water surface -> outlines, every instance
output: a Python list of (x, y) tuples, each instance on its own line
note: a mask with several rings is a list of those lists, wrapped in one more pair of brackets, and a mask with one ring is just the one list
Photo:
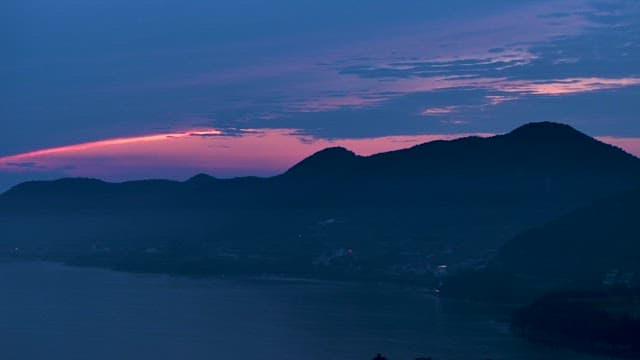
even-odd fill
[(128, 274), (99, 269), (67, 267), (59, 264), (34, 262), (30, 263), (0, 263), (0, 347), (3, 359), (262, 359), (356, 359), (368, 360), (377, 352), (384, 352), (390, 360), (413, 359), (418, 356), (432, 356), (436, 359), (597, 359), (590, 356), (540, 347), (512, 337), (507, 324), (508, 309), (486, 305), (437, 299), (417, 290), (378, 284), (362, 284), (282, 279), (194, 279), (157, 275)]

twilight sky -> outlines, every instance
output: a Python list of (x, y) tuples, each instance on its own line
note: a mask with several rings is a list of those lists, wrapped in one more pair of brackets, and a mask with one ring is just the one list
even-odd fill
[(561, 121), (640, 156), (640, 0), (568, 0), (564, 1), (494, 0), (366, 0), (4, 0), (0, 6), (0, 79), (0, 191), (26, 179), (46, 179), (64, 176), (92, 176), (114, 181), (153, 177), (184, 179), (200, 171), (220, 177), (275, 174), (322, 147), (341, 145), (363, 154), (405, 147), (429, 140), (472, 134), (486, 135), (505, 132), (528, 121)]

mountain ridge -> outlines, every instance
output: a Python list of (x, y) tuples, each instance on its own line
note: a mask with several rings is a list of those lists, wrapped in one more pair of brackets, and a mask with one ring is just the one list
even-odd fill
[(201, 173), (185, 181), (152, 180), (109, 183), (93, 179), (64, 179), (56, 181), (23, 183), (0, 195), (0, 225), (7, 235), (0, 238), (0, 253), (13, 257), (13, 249), (20, 248), (20, 255), (143, 271), (207, 274), (232, 271), (259, 272), (292, 272), (299, 275), (386, 278), (430, 278), (440, 264), (448, 264), (450, 269), (465, 268), (487, 260), (507, 241), (526, 230), (552, 220), (601, 198), (634, 188), (640, 184), (640, 159), (565, 126), (549, 123), (527, 125), (508, 134), (485, 138), (472, 137), (426, 143), (405, 149), (368, 156), (359, 156), (343, 148), (329, 148), (308, 157), (281, 175), (268, 178), (248, 177), (221, 180)]
[[(44, 184), (58, 185), (72, 182), (81, 185), (92, 185), (146, 183), (150, 184), (154, 182), (204, 184), (231, 182), (249, 178), (270, 179), (286, 176), (301, 176), (320, 175), (322, 171), (334, 170), (343, 171), (355, 168), (359, 170), (372, 170), (372, 164), (376, 160), (383, 160), (382, 164), (389, 168), (382, 168), (385, 171), (395, 166), (390, 166), (390, 162), (397, 161), (400, 156), (415, 155), (425, 157), (432, 157), (434, 152), (451, 150), (453, 146), (461, 146), (453, 155), (457, 157), (467, 150), (467, 146), (485, 146), (491, 142), (497, 143), (501, 146), (505, 143), (524, 145), (530, 146), (532, 142), (537, 145), (548, 144), (552, 139), (557, 147), (559, 141), (581, 141), (589, 145), (608, 149), (610, 153), (616, 153), (622, 157), (621, 161), (633, 161), (639, 159), (618, 147), (601, 142), (565, 124), (544, 121), (525, 124), (507, 133), (488, 137), (469, 136), (450, 140), (438, 140), (422, 143), (408, 148), (373, 154), (368, 156), (361, 156), (346, 148), (338, 146), (325, 148), (305, 158), (292, 166), (282, 174), (264, 178), (251, 176), (223, 179), (204, 173), (197, 174), (184, 181), (157, 179), (132, 180), (118, 183), (104, 181), (96, 178), (80, 177), (43, 181), (36, 180), (24, 182), (11, 188), (0, 195), (28, 186)], [(420, 160), (413, 157), (411, 161)], [(477, 157), (472, 157), (475, 162)], [(311, 170), (307, 168), (316, 168)]]
[(456, 274), (444, 282), (443, 295), (487, 301), (510, 302), (526, 302), (549, 291), (572, 289), (583, 290), (640, 288), (640, 241), (637, 236), (639, 228), (637, 223), (640, 213), (637, 205), (640, 201), (640, 185), (636, 188), (601, 198), (551, 220), (526, 229), (504, 243), (486, 265)]

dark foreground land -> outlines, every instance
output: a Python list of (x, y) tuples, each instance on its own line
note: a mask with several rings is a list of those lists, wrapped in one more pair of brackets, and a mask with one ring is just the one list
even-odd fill
[(552, 345), (568, 346), (577, 350), (622, 357), (635, 358), (640, 358), (640, 289), (613, 289), (606, 291), (579, 291), (551, 293), (520, 309), (514, 314), (512, 325), (515, 331), (526, 338)]

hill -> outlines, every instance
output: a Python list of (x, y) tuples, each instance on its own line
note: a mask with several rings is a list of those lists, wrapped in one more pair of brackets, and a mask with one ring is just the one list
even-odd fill
[(427, 143), (406, 149), (363, 157), (341, 148), (325, 149), (300, 162), (283, 174), (270, 178), (241, 178), (226, 180), (200, 175), (184, 182), (158, 180), (129, 182), (116, 184), (92, 179), (63, 179), (51, 182), (31, 182), (20, 184), (0, 196), (0, 225), (4, 229), (0, 243), (0, 252), (8, 256), (39, 257), (134, 270), (188, 273), (247, 272), (284, 272), (308, 275), (350, 277), (432, 278), (442, 264), (451, 270), (472, 267), (489, 259), (502, 244), (527, 228), (544, 223), (603, 197), (631, 189), (640, 183), (640, 160), (615, 147), (600, 142), (568, 126), (554, 123), (534, 123), (525, 125), (507, 134), (486, 138), (474, 137)]
[(523, 232), (504, 244), (486, 267), (473, 271), (467, 271), (449, 278), (443, 289), (446, 294), (453, 296), (505, 301), (526, 301), (549, 290), (582, 289), (604, 289), (614, 287), (640, 287), (640, 241), (638, 220), (640, 216), (640, 187), (595, 201), (568, 214)]
[(533, 341), (545, 343), (555, 347), (561, 346), (592, 353), (623, 358), (637, 359), (640, 355), (640, 290), (619, 288), (596, 291), (578, 291), (549, 293), (530, 304), (519, 309), (513, 314), (512, 329), (515, 333)]
[(527, 277), (558, 281), (567, 280), (605, 284), (626, 283), (640, 285), (640, 225), (638, 221), (640, 217), (640, 187), (596, 202), (551, 222), (523, 233), (504, 245), (492, 263), (493, 267)]

